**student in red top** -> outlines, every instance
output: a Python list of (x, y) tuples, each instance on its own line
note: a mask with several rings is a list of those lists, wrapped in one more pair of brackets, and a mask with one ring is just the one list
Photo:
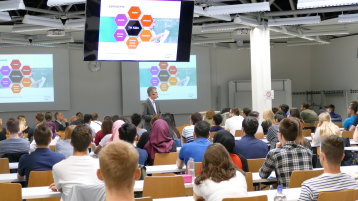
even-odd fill
[(215, 135), (213, 139), (213, 143), (219, 143), (223, 145), (229, 153), (232, 160), (235, 165), (242, 170), (247, 171), (248, 171), (247, 160), (243, 157), (241, 155), (241, 157), (234, 153), (233, 154), (233, 150), (235, 145), (235, 139), (233, 135), (229, 132), (225, 130), (219, 130)]

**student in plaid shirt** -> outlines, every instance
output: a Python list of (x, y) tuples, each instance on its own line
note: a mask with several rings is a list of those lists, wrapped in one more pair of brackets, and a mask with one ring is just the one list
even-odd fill
[(293, 119), (288, 118), (281, 121), (279, 128), (278, 138), (280, 142), (277, 146), (278, 148), (269, 151), (266, 157), (266, 159), (259, 171), (260, 178), (268, 178), (273, 170), (274, 172), (275, 170), (278, 181), (278, 183), (284, 187), (288, 187), (291, 173), (295, 170), (312, 170), (312, 153), (309, 149), (302, 146), (294, 143), (299, 131), (298, 127), (299, 127), (298, 123)]

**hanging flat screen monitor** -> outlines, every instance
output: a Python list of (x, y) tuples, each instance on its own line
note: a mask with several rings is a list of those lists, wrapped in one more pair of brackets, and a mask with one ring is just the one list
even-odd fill
[(88, 61), (99, 60), (141, 61), (189, 61), (190, 57), (190, 49), (194, 1), (167, 0), (87, 0), (84, 54), (84, 60)]

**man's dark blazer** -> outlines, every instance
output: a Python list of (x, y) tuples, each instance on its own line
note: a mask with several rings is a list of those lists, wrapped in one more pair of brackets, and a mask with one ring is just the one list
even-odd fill
[[(150, 121), (152, 118), (152, 116), (156, 114), (152, 103), (150, 99), (149, 98), (144, 102), (143, 103), (143, 111), (142, 116), (144, 120), (144, 127), (146, 130), (150, 130), (151, 126), (150, 125)], [(156, 108), (157, 114), (159, 114), (161, 113), (158, 101), (155, 101)]]

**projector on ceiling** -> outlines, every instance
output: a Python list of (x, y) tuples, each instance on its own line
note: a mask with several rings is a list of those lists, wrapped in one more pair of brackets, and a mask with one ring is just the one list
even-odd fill
[(47, 32), (47, 36), (50, 37), (62, 37), (66, 35), (65, 30), (59, 29), (54, 29), (52, 30), (48, 30)]

